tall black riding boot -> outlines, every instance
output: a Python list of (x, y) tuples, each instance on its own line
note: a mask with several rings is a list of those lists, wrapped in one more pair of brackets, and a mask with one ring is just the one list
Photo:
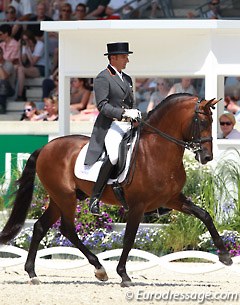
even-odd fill
[(109, 178), (111, 174), (112, 170), (114, 166), (112, 164), (109, 159), (109, 157), (107, 157), (107, 158), (103, 163), (100, 169), (100, 171), (97, 180), (94, 185), (91, 198), (90, 199), (89, 208), (91, 213), (94, 215), (100, 216), (99, 204), (99, 200), (101, 196)]

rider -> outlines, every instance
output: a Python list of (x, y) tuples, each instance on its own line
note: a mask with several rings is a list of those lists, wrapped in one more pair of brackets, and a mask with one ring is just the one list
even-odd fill
[(98, 74), (94, 82), (94, 89), (96, 101), (99, 113), (94, 125), (85, 160), (85, 165), (93, 165), (101, 157), (103, 152), (106, 151), (106, 157), (105, 157), (98, 176), (93, 188), (89, 206), (90, 211), (95, 215), (100, 215), (99, 208), (99, 200), (111, 174), (113, 167), (118, 162), (118, 149), (123, 136), (132, 126), (131, 122), (142, 116), (140, 111), (135, 108), (132, 87), (132, 80), (130, 76), (122, 72), (129, 60), (128, 55), (134, 53), (129, 50), (129, 46), (127, 42), (107, 43), (107, 53), (109, 64), (107, 68)]

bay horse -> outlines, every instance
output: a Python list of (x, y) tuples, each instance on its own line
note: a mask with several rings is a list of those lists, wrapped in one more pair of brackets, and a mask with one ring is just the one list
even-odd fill
[[(203, 222), (209, 231), (215, 244), (219, 251), (219, 260), (226, 265), (231, 265), (232, 260), (208, 212), (197, 206), (188, 198), (183, 195), (182, 190), (186, 180), (186, 175), (183, 164), (183, 156), (185, 148), (191, 149), (195, 153), (195, 157), (200, 163), (205, 164), (213, 159), (212, 146), (212, 109), (218, 100), (199, 100), (198, 97), (187, 94), (175, 94), (168, 97), (149, 113), (146, 119), (141, 121), (141, 129), (139, 141), (134, 163), (130, 171), (132, 175), (131, 181), (123, 186), (125, 197), (129, 208), (122, 253), (117, 266), (117, 272), (121, 278), (121, 287), (131, 286), (131, 280), (126, 271), (126, 262), (130, 251), (133, 245), (140, 222), (145, 212), (153, 211), (161, 207), (172, 209), (195, 216)], [(81, 199), (91, 194), (93, 182), (78, 179), (74, 174), (74, 167), (77, 156), (85, 144), (89, 141), (89, 137), (78, 135), (71, 135), (54, 139), (41, 148), (32, 153), (27, 162), (18, 183), (18, 188), (10, 216), (0, 235), (0, 243), (6, 243), (16, 236), (23, 226), (31, 203), (34, 187), (34, 181), (36, 173), (48, 193), (50, 199), (48, 208), (37, 221), (34, 226), (33, 233), (25, 268), (33, 284), (40, 284), (35, 271), (35, 259), (39, 244), (50, 228), (61, 217), (61, 233), (71, 241), (86, 257), (95, 268), (95, 275), (99, 280), (104, 281), (108, 279), (106, 271), (99, 261), (96, 255), (86, 248), (75, 232), (74, 220), (77, 198)], [(103, 192), (101, 200), (106, 203), (114, 205), (120, 205), (113, 192), (111, 186), (107, 186)]]

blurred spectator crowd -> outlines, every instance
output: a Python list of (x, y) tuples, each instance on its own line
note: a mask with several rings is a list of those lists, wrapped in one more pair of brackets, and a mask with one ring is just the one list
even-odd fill
[[(156, 0), (70, 0), (66, 1), (60, 0), (0, 0), (0, 113), (5, 114), (7, 110), (7, 101), (9, 97), (15, 101), (26, 102), (21, 120), (54, 120), (58, 118), (57, 112), (58, 106), (58, 33), (48, 33), (47, 40), (40, 28), (40, 21), (59, 21), (102, 19), (129, 19), (140, 18), (146, 9), (150, 7), (150, 13), (149, 18), (155, 18), (157, 11), (160, 7), (160, 1)], [(149, 112), (167, 96), (172, 93), (185, 92), (204, 97), (204, 80), (187, 78), (177, 79), (164, 79), (156, 76), (156, 78), (136, 79), (135, 88), (136, 98), (140, 111)], [(95, 103), (93, 89), (93, 79), (73, 78), (71, 82), (70, 102), (71, 120), (94, 120), (98, 113)], [(27, 101), (25, 84), (26, 78), (43, 78), (42, 87), (42, 95), (40, 101)], [(226, 91), (228, 96), (239, 101), (239, 78), (226, 78)], [(215, 19), (221, 18), (221, 13), (219, 8), (220, 0), (210, 0), (209, 5), (209, 12), (206, 18)], [(48, 104), (54, 100), (55, 115), (51, 116), (51, 110)], [(44, 44), (48, 44), (48, 53), (45, 57), (46, 49)], [(187, 18), (197, 17), (190, 12)]]
[[(139, 18), (141, 10), (139, 8), (148, 3), (146, 0), (139, 0), (135, 1), (127, 0), (70, 0), (66, 1), (60, 0), (11, 0), (13, 1), (2, 0), (0, 3), (0, 114), (6, 114), (8, 97), (17, 102), (27, 101), (25, 82), (27, 78), (44, 78), (42, 85), (42, 99), (34, 102), (39, 111), (45, 110), (45, 99), (53, 95), (58, 97), (58, 33), (48, 33), (46, 38), (40, 28), (40, 21), (60, 21), (102, 19), (120, 19), (123, 15), (132, 18)], [(71, 120), (77, 120), (90, 119), (94, 120), (97, 114), (97, 110), (94, 104), (94, 98), (92, 88), (93, 79), (76, 78), (71, 80)], [(36, 120), (36, 116), (26, 116), (25, 109), (23, 115), (24, 120)], [(45, 54), (47, 45), (49, 54)]]

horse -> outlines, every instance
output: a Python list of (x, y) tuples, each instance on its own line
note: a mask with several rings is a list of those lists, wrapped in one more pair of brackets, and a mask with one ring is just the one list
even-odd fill
[[(145, 119), (140, 119), (140, 134), (138, 144), (135, 148), (135, 156), (130, 170), (128, 183), (121, 183), (128, 207), (128, 214), (122, 252), (116, 270), (121, 279), (120, 286), (125, 287), (131, 286), (132, 282), (126, 271), (126, 262), (130, 251), (133, 245), (139, 225), (145, 212), (153, 211), (161, 207), (171, 210), (173, 209), (196, 217), (204, 223), (211, 235), (218, 252), (219, 260), (226, 265), (232, 265), (231, 258), (216, 228), (210, 215), (207, 211), (196, 205), (188, 198), (182, 192), (186, 179), (186, 175), (183, 164), (184, 149), (191, 149), (200, 163), (205, 164), (213, 159), (212, 144), (212, 109), (218, 100), (199, 100), (197, 96), (186, 94), (175, 94), (168, 97), (152, 110)], [(97, 256), (90, 251), (81, 241), (75, 231), (74, 221), (77, 199), (83, 199), (90, 195), (94, 182), (78, 179), (74, 174), (74, 167), (76, 159), (80, 151), (89, 141), (89, 137), (81, 135), (69, 135), (54, 139), (41, 148), (33, 152), (27, 161), (21, 176), (17, 181), (18, 185), (11, 214), (0, 235), (0, 244), (6, 243), (16, 236), (23, 226), (31, 203), (34, 186), (34, 181), (36, 173), (49, 196), (49, 206), (35, 223), (33, 233), (25, 266), (25, 270), (33, 284), (41, 283), (35, 272), (35, 261), (39, 243), (53, 224), (60, 218), (61, 226), (60, 231), (76, 247), (85, 255), (91, 265), (93, 265), (96, 278), (101, 281), (106, 281), (108, 277), (105, 269), (99, 261)], [(104, 203), (114, 205), (121, 205), (115, 195), (111, 186), (107, 185), (102, 195), (101, 199)]]

